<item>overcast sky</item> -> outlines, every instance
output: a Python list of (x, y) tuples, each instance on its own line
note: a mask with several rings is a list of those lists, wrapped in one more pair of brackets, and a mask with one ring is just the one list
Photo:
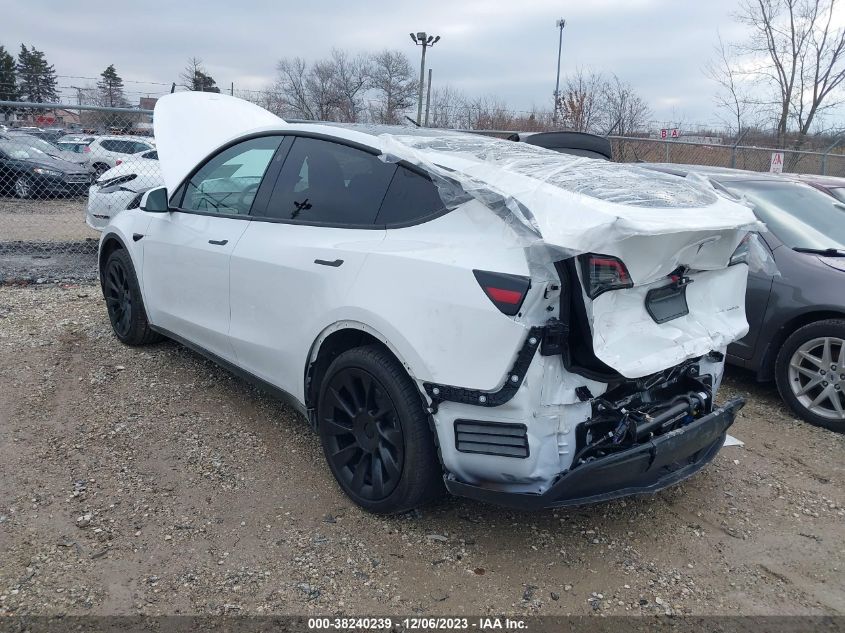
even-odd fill
[(62, 86), (94, 84), (78, 77), (95, 77), (111, 62), (125, 80), (127, 95), (135, 102), (140, 93), (160, 94), (166, 88), (139, 82), (170, 82), (176, 80), (188, 57), (201, 57), (219, 86), (258, 90), (272, 81), (276, 60), (287, 55), (314, 59), (328, 54), (332, 46), (355, 52), (389, 48), (405, 50), (416, 65), (420, 54), (407, 33), (424, 30), (443, 38), (428, 54), (428, 65), (434, 70), (434, 85), (451, 84), (471, 96), (497, 94), (517, 111), (536, 105), (549, 108), (554, 87), (557, 50), (556, 19), (565, 17), (562, 76), (579, 66), (615, 74), (634, 85), (650, 106), (656, 121), (710, 124), (718, 121), (713, 98), (715, 86), (701, 71), (712, 55), (719, 30), (726, 41), (745, 37), (731, 15), (738, 0), (581, 0), (576, 2), (537, 0), (433, 0), (409, 2), (317, 0), (298, 2), (248, 0), (189, 2), (146, 0), (139, 2), (46, 2), (37, 10), (25, 2), (5, 3), (0, 43), (16, 52), (22, 41), (44, 51), (55, 66)]

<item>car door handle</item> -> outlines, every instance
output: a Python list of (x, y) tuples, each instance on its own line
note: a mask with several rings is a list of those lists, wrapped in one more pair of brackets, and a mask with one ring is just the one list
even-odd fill
[(225, 239), (223, 240), (208, 240), (208, 243), (214, 245), (220, 245), (218, 246), (226, 245), (229, 241)]
[(314, 262), (316, 264), (328, 266), (333, 267), (338, 267), (343, 264), (343, 259), (337, 259), (333, 261), (324, 260), (320, 259), (315, 259)]

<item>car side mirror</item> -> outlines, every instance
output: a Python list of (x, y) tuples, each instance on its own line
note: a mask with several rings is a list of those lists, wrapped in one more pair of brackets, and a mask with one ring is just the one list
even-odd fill
[(166, 187), (158, 187), (149, 190), (143, 194), (140, 204), (140, 209), (146, 212), (157, 213), (164, 213), (169, 211), (168, 196)]

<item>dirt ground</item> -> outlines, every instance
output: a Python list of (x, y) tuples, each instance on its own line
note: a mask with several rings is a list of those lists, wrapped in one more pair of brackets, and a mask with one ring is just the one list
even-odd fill
[(0, 197), (0, 241), (36, 240), (43, 241), (77, 241), (91, 238), (98, 239), (99, 233), (90, 228), (85, 222), (85, 211), (88, 197), (63, 198), (44, 200), (22, 200), (6, 197)]
[(731, 431), (746, 447), (726, 447), (709, 467), (688, 482), (651, 497), (574, 509), (525, 514), (452, 498), (418, 512), (389, 518), (371, 516), (353, 506), (338, 490), (324, 462), (317, 437), (290, 410), (180, 346), (168, 342), (141, 349), (122, 347), (111, 334), (97, 286), (61, 286), (0, 287), (0, 615), (45, 614), (488, 614), (845, 614), (845, 506), (844, 437), (800, 423), (785, 411), (772, 387), (758, 385), (747, 375), (733, 371), (720, 397), (745, 394), (750, 400)]

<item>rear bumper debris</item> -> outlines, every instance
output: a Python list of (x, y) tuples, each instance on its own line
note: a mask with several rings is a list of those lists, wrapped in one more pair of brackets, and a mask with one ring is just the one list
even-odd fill
[(447, 475), (444, 483), (451, 494), (518, 509), (528, 510), (590, 504), (633, 495), (652, 494), (692, 476), (713, 459), (724, 443), (726, 431), (733, 423), (737, 412), (746, 402), (738, 397), (682, 428), (667, 433), (629, 449), (584, 464), (563, 473), (547, 491), (541, 494), (515, 493), (461, 482)]

